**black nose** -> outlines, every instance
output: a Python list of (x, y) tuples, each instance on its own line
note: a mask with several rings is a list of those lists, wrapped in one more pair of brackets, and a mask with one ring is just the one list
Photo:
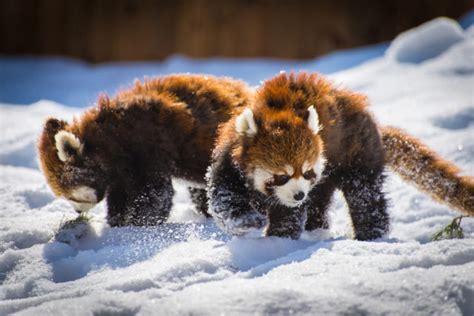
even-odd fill
[(305, 193), (301, 191), (300, 191), (294, 195), (294, 199), (297, 200), (301, 200), (305, 197)]

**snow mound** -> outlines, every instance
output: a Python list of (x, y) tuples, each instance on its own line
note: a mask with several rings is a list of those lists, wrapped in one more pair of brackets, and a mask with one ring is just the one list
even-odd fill
[(464, 32), (460, 25), (454, 20), (447, 18), (439, 18), (425, 23), (414, 29), (402, 33), (395, 38), (386, 52), (387, 57), (402, 63), (411, 63), (416, 64), (435, 57), (439, 55), (456, 43), (464, 39)]

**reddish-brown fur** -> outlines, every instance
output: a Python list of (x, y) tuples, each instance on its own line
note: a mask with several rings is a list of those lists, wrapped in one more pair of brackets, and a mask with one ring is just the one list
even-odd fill
[[(136, 201), (145, 191), (165, 185), (169, 194), (171, 176), (182, 178), (203, 184), (218, 124), (229, 119), (235, 110), (248, 105), (251, 96), (246, 85), (241, 82), (229, 79), (194, 75), (173, 75), (148, 80), (143, 83), (137, 82), (132, 89), (122, 91), (115, 98), (102, 97), (98, 99), (97, 105), (87, 110), (81, 117), (74, 119), (71, 124), (55, 119), (49, 119), (39, 140), (38, 147), (41, 167), (51, 188), (56, 195), (71, 199), (71, 190), (80, 185), (84, 185), (94, 188), (101, 199), (105, 194), (108, 198), (109, 216), (111, 207), (114, 213), (126, 212), (127, 207), (137, 208)], [(83, 154), (70, 162), (64, 163), (59, 160), (54, 137), (59, 130), (71, 131), (84, 145)], [(127, 220), (123, 218), (117, 225), (126, 224)]]
[[(106, 195), (111, 225), (137, 224), (142, 225), (155, 224), (166, 218), (171, 202), (169, 196), (172, 192), (170, 177), (178, 177), (202, 183), (219, 124), (219, 130), (214, 153), (215, 158), (227, 151), (244, 172), (249, 173), (259, 166), (278, 174), (287, 163), (295, 168), (294, 177), (301, 176), (303, 162), (313, 163), (322, 152), (328, 161), (324, 180), (310, 195), (314, 205), (308, 211), (307, 230), (327, 226), (325, 210), (335, 189), (340, 188), (346, 194), (356, 230), (356, 237), (362, 239), (374, 238), (387, 229), (388, 216), (384, 215), (385, 201), (380, 191), (384, 166), (388, 164), (408, 180), (413, 182), (436, 198), (468, 214), (473, 214), (474, 180), (469, 177), (459, 177), (455, 166), (441, 159), (417, 140), (395, 129), (379, 128), (366, 109), (366, 97), (349, 91), (333, 87), (329, 81), (316, 74), (281, 74), (267, 81), (252, 95), (244, 84), (234, 80), (192, 75), (174, 75), (136, 83), (132, 89), (122, 91), (114, 98), (101, 97), (97, 104), (71, 123), (55, 119), (48, 119), (38, 144), (41, 167), (54, 194), (73, 200), (71, 190), (82, 185), (94, 188), (100, 201)], [(59, 130), (71, 131), (84, 144), (83, 153), (64, 163), (59, 160), (54, 137)], [(235, 129), (235, 118), (246, 106), (252, 109), (260, 133), (252, 137), (238, 134)], [(357, 211), (372, 202), (358, 196), (369, 186), (378, 202), (367, 207), (379, 211), (378, 220), (369, 221)], [(316, 109), (322, 129), (316, 136), (306, 127), (310, 105)], [(202, 190), (192, 193), (196, 200), (205, 201)], [(154, 209), (161, 209), (163, 214), (155, 218)], [(350, 182), (354, 180), (365, 185), (360, 187)], [(375, 225), (377, 233), (369, 231)]]
[[(267, 235), (298, 237), (303, 215), (307, 213), (306, 229), (310, 230), (327, 226), (327, 208), (335, 189), (341, 189), (348, 205), (357, 239), (371, 239), (380, 237), (388, 230), (389, 218), (386, 212), (386, 202), (382, 189), (385, 165), (390, 166), (404, 178), (430, 194), (435, 198), (469, 215), (474, 215), (474, 179), (470, 177), (460, 177), (458, 168), (451, 163), (442, 159), (419, 141), (397, 129), (379, 127), (367, 110), (367, 101), (364, 96), (344, 89), (336, 88), (327, 80), (317, 74), (300, 73), (296, 74), (281, 74), (265, 82), (256, 92), (251, 108), (258, 132), (240, 133), (236, 131), (235, 117), (220, 127), (208, 185), (212, 213), (221, 225), (230, 225), (228, 230), (243, 231), (249, 227), (261, 225), (262, 219), (253, 213), (260, 212), (266, 214), (269, 221), (266, 231)], [(298, 174), (302, 162), (306, 160), (313, 162), (322, 153), (328, 159), (322, 178), (308, 195), (308, 202), (297, 208), (286, 208), (282, 205), (265, 209), (265, 202), (253, 186), (253, 169), (262, 168), (276, 174), (284, 170), (285, 165), (295, 166)], [(307, 125), (308, 110), (313, 105), (317, 112), (321, 129), (317, 135), (312, 134)], [(235, 177), (243, 173), (247, 178), (241, 181)], [(249, 205), (244, 199), (255, 199)], [(267, 190), (266, 194), (271, 195), (273, 190)], [(221, 192), (218, 186), (225, 187)], [(229, 179), (231, 174), (236, 180)], [(232, 169), (235, 163), (237, 170)], [(245, 226), (238, 228), (239, 223)]]
[[(230, 121), (221, 127), (217, 141), (217, 151), (230, 143), (234, 143), (233, 156), (236, 161), (240, 162), (244, 169), (249, 165), (259, 165), (273, 168), (281, 168), (283, 162), (298, 165), (305, 158), (310, 157), (314, 160), (322, 150), (329, 161), (335, 164), (343, 164), (349, 166), (360, 155), (365, 156), (364, 152), (368, 151), (373, 154), (375, 150), (381, 150), (379, 136), (375, 126), (359, 129), (366, 123), (372, 124), (372, 118), (366, 111), (366, 98), (362, 95), (341, 89), (336, 89), (325, 79), (317, 74), (301, 73), (297, 75), (282, 74), (265, 82), (263, 86), (257, 90), (254, 102), (251, 107), (257, 123), (264, 132), (252, 140), (252, 147), (248, 146), (249, 138), (236, 133), (234, 120)], [(308, 114), (307, 108), (311, 105), (315, 106), (319, 116), (319, 123), (323, 127), (319, 135), (313, 135), (306, 125)], [(368, 140), (367, 147), (362, 147), (359, 137)], [(374, 155), (366, 162), (371, 166)]]
[[(373, 152), (373, 148), (367, 148), (361, 143), (357, 129), (363, 130), (363, 122), (357, 120), (360, 114), (365, 115), (366, 101), (365, 97), (342, 89), (335, 90), (328, 81), (315, 74), (302, 73), (298, 75), (280, 75), (265, 83), (263, 87), (257, 93), (255, 102), (254, 111), (261, 114), (262, 121), (266, 124), (272, 124), (273, 118), (287, 122), (294, 126), (301, 126), (304, 122), (307, 106), (316, 104), (322, 127), (321, 135), (328, 159), (334, 164), (349, 163), (363, 151)], [(446, 203), (468, 215), (474, 215), (474, 178), (458, 176), (460, 169), (452, 163), (443, 159), (420, 141), (396, 128), (386, 127), (380, 127), (384, 153), (386, 163), (406, 180), (413, 183), (439, 201)], [(282, 150), (289, 152), (294, 151), (289, 142), (278, 142), (277, 158)], [(350, 115), (351, 119), (347, 120), (350, 124), (341, 129), (341, 115)], [(348, 139), (349, 135), (357, 135), (357, 137), (350, 137), (353, 141), (346, 142), (347, 146), (340, 146), (339, 141)], [(379, 142), (379, 131), (371, 135), (365, 135), (372, 137), (374, 142)], [(300, 140), (293, 138), (293, 143)]]
[[(219, 166), (229, 151), (232, 159), (247, 176), (251, 188), (253, 184), (252, 171), (260, 167), (275, 173), (288, 164), (295, 167), (299, 172), (302, 161), (314, 161), (320, 158), (319, 154), (323, 153), (328, 162), (325, 169), (323, 178), (309, 194), (308, 198), (309, 202), (301, 206), (307, 209), (308, 218), (306, 224), (308, 230), (327, 226), (326, 209), (334, 190), (339, 187), (344, 193), (348, 202), (357, 239), (371, 239), (379, 237), (388, 230), (388, 216), (385, 211), (386, 203), (381, 190), (384, 166), (384, 152), (377, 126), (371, 116), (366, 110), (366, 97), (346, 90), (333, 88), (330, 82), (317, 74), (300, 73), (300, 74), (281, 74), (265, 82), (256, 92), (254, 102), (251, 107), (258, 132), (254, 135), (239, 134), (235, 130), (235, 118), (221, 127), (214, 156), (216, 170), (227, 169)], [(297, 231), (286, 231), (286, 227), (298, 228), (302, 220), (298, 217), (289, 214), (307, 214), (301, 210), (273, 207), (264, 211), (270, 219), (266, 235), (290, 236), (294, 238), (300, 235)], [(225, 223), (225, 216), (235, 217), (233, 214), (225, 215), (225, 210), (221, 209), (224, 201), (219, 201), (219, 188), (211, 191), (210, 196), (217, 201), (211, 201), (214, 216), (223, 216), (218, 221)], [(316, 109), (322, 130), (315, 136), (307, 125), (308, 110), (312, 105)], [(210, 188), (215, 187), (225, 175), (210, 173)], [(270, 196), (273, 191), (270, 187), (267, 192)], [(234, 209), (232, 205), (225, 206)]]
[(390, 127), (381, 128), (386, 157), (387, 164), (404, 179), (413, 183), (421, 190), (429, 194), (435, 199), (463, 212), (464, 214), (474, 216), (474, 178), (465, 176), (459, 176), (460, 169), (450, 162), (443, 159), (418, 140), (396, 128)]

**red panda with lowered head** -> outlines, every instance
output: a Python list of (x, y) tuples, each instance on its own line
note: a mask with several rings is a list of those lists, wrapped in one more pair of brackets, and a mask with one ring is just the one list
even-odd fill
[(335, 190), (340, 188), (347, 202), (356, 240), (368, 240), (382, 237), (389, 229), (389, 216), (387, 212), (387, 201), (382, 190), (385, 166), (389, 166), (400, 175), (437, 199), (467, 214), (474, 215), (474, 178), (457, 176), (459, 171), (453, 164), (442, 159), (417, 140), (397, 129), (378, 126), (367, 109), (366, 97), (347, 90), (334, 88), (327, 80), (316, 74), (281, 74), (265, 82), (256, 92), (252, 105), (242, 111), (220, 127), (213, 155), (213, 161), (207, 176), (208, 182), (209, 211), (220, 227), (230, 234), (239, 235), (265, 226), (265, 235), (298, 238), (304, 229), (328, 228), (327, 210)]
[(102, 97), (81, 116), (69, 123), (55, 118), (48, 119), (38, 142), (39, 162), (48, 183), (55, 195), (69, 201), (78, 212), (86, 211), (105, 198), (107, 202), (107, 221), (112, 226), (135, 225), (143, 226), (159, 224), (167, 219), (172, 205), (173, 191), (171, 177), (181, 178), (197, 185), (189, 190), (199, 210), (203, 212), (207, 209), (204, 176), (208, 166), (218, 124), (229, 120), (236, 111), (249, 105), (251, 94), (245, 84), (236, 80), (199, 75), (171, 75), (147, 80), (143, 83), (137, 81), (133, 88), (121, 92), (114, 98)]

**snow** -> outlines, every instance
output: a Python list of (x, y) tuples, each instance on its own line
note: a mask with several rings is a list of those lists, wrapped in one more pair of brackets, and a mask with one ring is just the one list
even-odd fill
[(386, 53), (389, 58), (392, 58), (399, 62), (412, 63), (419, 63), (437, 56), (456, 43), (462, 40), (464, 36), (463, 30), (459, 24), (455, 21), (447, 18), (437, 18), (411, 31), (408, 31), (398, 36), (392, 43)]
[[(39, 170), (34, 145), (44, 119), (49, 115), (68, 119), (83, 110), (69, 105), (84, 105), (98, 87), (105, 86), (107, 90), (119, 81), (101, 84), (115, 75), (122, 79), (133, 74), (128, 65), (109, 65), (91, 69), (76, 62), (52, 59), (41, 62), (31, 60), (0, 58), (0, 65), (9, 71), (0, 73), (2, 84), (13, 76), (7, 88), (0, 86), (0, 99), (5, 100), (29, 100), (36, 97), (35, 103), (24, 106), (1, 104), (0, 112), (0, 315), (15, 313), (23, 315), (60, 314), (75, 315), (110, 314), (198, 314), (411, 314), (474, 315), (474, 219), (463, 218), (464, 239), (430, 242), (430, 236), (460, 214), (432, 200), (390, 173), (385, 188), (391, 201), (391, 232), (387, 238), (369, 243), (351, 240), (348, 214), (341, 195), (337, 194), (330, 212), (331, 228), (327, 231), (305, 233), (300, 240), (273, 238), (232, 238), (221, 232), (213, 222), (196, 215), (182, 184), (176, 182), (175, 204), (169, 222), (158, 227), (146, 228), (127, 227), (111, 228), (105, 224), (103, 202), (90, 211), (93, 216), (86, 236), (69, 244), (52, 240), (60, 225), (76, 216), (69, 203), (53, 197)], [(330, 75), (337, 84), (368, 94), (374, 115), (380, 123), (399, 126), (422, 140), (443, 156), (461, 166), (464, 175), (474, 176), (474, 44), (473, 29), (462, 30), (452, 21), (438, 19), (399, 36), (384, 55), (351, 69)], [(167, 69), (139, 66), (153, 73), (164, 73), (188, 70), (242, 77), (254, 84), (288, 66), (275, 61), (245, 62), (241, 70), (238, 61), (190, 61), (179, 57), (162, 64)], [(46, 81), (32, 77), (25, 84), (25, 94), (18, 86), (20, 68), (30, 76), (36, 71)], [(45, 100), (38, 101), (39, 92), (61, 102), (69, 99), (68, 106)], [(299, 64), (308, 70), (315, 70), (313, 61)], [(44, 69), (52, 63), (58, 63), (53, 72)], [(77, 95), (71, 93), (73, 80), (77, 86)], [(76, 77), (79, 70), (73, 67), (81, 68), (84, 74)], [(51, 84), (63, 80), (65, 85)], [(350, 50), (345, 56), (350, 59)]]
[(6, 103), (29, 104), (42, 99), (52, 100), (70, 106), (84, 106), (93, 104), (99, 95), (104, 92), (111, 94), (115, 93), (118, 89), (130, 86), (135, 79), (153, 76), (159, 74), (167, 74), (183, 72), (212, 74), (218, 76), (230, 76), (244, 80), (252, 85), (258, 85), (260, 81), (269, 78), (283, 69), (297, 71), (301, 70), (318, 71), (324, 73), (330, 73), (352, 67), (360, 64), (375, 57), (382, 56), (388, 45), (384, 43), (345, 51), (335, 52), (318, 59), (306, 61), (294, 61), (263, 59), (234, 60), (217, 58), (204, 60), (198, 60), (176, 55), (160, 62), (111, 63), (92, 65), (64, 58), (0, 57), (0, 100)]

